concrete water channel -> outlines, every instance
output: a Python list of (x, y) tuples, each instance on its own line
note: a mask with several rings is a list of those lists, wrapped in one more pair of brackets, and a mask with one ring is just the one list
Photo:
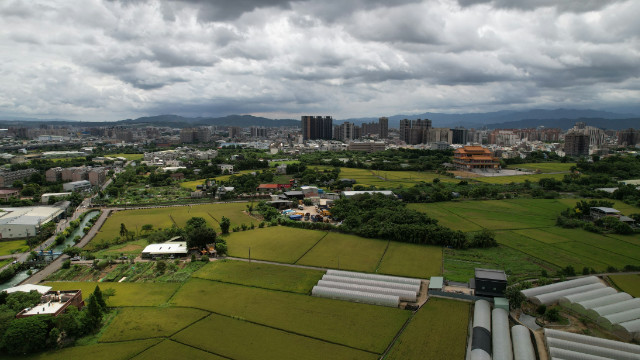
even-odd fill
[[(50, 249), (53, 255), (47, 255), (48, 260), (54, 261), (66, 247), (75, 245), (74, 238), (79, 235), (81, 239), (85, 234), (84, 229), (89, 221), (100, 213), (99, 211), (90, 211), (83, 219), (79, 226), (66, 238), (62, 244), (53, 246), (48, 250), (44, 251), (45, 255)], [(0, 291), (15, 286), (31, 276), (27, 273), (31, 270), (32, 273), (36, 273), (37, 269), (32, 269), (19, 272), (10, 280), (0, 285)], [(36, 252), (41, 250), (37, 247)]]

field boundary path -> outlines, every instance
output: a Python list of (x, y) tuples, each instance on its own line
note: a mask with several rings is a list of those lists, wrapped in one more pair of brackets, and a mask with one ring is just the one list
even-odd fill
[(327, 231), (321, 238), (301, 255), (297, 260), (292, 263), (295, 264), (296, 264), (316, 246), (322, 240), (331, 232)]

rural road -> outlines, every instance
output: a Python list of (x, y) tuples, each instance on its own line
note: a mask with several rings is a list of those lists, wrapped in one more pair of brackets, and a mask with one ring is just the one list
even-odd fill
[[(63, 254), (56, 259), (43, 269), (37, 272), (30, 277), (21, 282), (20, 284), (37, 284), (56, 271), (61, 268), (62, 265), (65, 260), (69, 259), (69, 256)], [(111, 210), (106, 208), (102, 213), (94, 225), (86, 235), (78, 242), (76, 246), (82, 248), (92, 240), (106, 220)]]

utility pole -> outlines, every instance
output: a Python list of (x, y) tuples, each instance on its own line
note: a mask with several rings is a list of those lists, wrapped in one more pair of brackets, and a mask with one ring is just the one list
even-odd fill
[(249, 246), (249, 262), (251, 262), (251, 249)]

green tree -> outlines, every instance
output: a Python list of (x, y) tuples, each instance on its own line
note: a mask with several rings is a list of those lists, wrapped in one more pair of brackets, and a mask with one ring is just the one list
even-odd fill
[(94, 290), (93, 295), (97, 303), (101, 308), (104, 313), (107, 309), (107, 306), (105, 301), (103, 297), (103, 294), (99, 286), (96, 286)]
[(216, 239), (216, 233), (211, 227), (207, 226), (191, 228), (187, 228), (187, 246), (190, 248), (195, 247), (200, 248), (204, 248), (208, 244), (214, 243)]
[(48, 320), (51, 318), (47, 315), (37, 315), (24, 318), (16, 319), (10, 323), (4, 334), (0, 346), (6, 353), (15, 354), (22, 354), (31, 353), (43, 350), (45, 348), (49, 330)]
[(229, 229), (231, 224), (229, 219), (223, 216), (220, 223), (222, 234), (227, 234), (229, 233)]
[(156, 271), (160, 274), (164, 274), (164, 273), (166, 270), (167, 265), (166, 264), (164, 261), (160, 260), (161, 261), (157, 261), (156, 266)]
[(121, 223), (120, 226), (120, 235), (122, 238), (126, 238), (128, 233), (128, 231), (124, 223)]

